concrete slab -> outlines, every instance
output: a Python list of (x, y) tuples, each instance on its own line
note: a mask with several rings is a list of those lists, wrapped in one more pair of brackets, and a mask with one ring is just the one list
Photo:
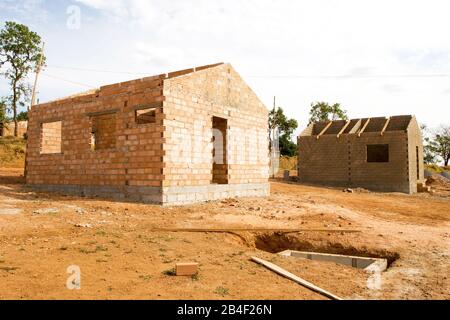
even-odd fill
[(311, 260), (318, 261), (325, 261), (332, 262), (343, 265), (365, 270), (369, 272), (384, 272), (387, 268), (387, 259), (373, 258), (353, 256), (321, 253), (309, 252), (303, 252), (290, 250), (286, 250), (278, 254), (287, 257), (292, 257)]

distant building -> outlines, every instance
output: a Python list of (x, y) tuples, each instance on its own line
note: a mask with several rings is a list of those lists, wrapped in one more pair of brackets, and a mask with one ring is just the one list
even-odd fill
[(415, 116), (401, 116), (360, 119), (331, 121), (311, 124), (298, 138), (299, 154), (298, 173), (300, 182), (313, 183), (334, 186), (359, 187), (377, 191), (415, 193), (424, 182), (423, 144), (421, 131)]
[[(0, 137), (14, 136), (14, 122), (6, 122), (4, 123), (0, 123)], [(18, 137), (23, 138), (27, 130), (28, 121), (18, 121)]]

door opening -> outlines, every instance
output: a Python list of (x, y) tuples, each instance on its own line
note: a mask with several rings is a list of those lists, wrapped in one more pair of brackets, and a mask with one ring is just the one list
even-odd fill
[(227, 119), (217, 117), (213, 117), (212, 122), (213, 135), (212, 139), (213, 145), (212, 156), (213, 160), (212, 173), (212, 184), (228, 184), (228, 168), (227, 145)]
[(417, 176), (417, 180), (420, 180), (420, 173), (419, 156), (419, 148), (420, 147), (416, 146), (416, 168)]

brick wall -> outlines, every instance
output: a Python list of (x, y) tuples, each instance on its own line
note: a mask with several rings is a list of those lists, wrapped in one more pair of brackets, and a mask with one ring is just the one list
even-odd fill
[(408, 131), (408, 148), (409, 152), (408, 156), (409, 170), (410, 189), (414, 192), (417, 192), (417, 184), (425, 182), (424, 171), (424, 160), (423, 139), (419, 125), (415, 119), (409, 124)]
[[(135, 122), (135, 109), (149, 104), (162, 106), (162, 92), (163, 76), (156, 76), (103, 87), (96, 91), (82, 95), (34, 106), (30, 113), (27, 161), (27, 183), (33, 185), (100, 186), (111, 186), (120, 187), (125, 191), (133, 187), (162, 187), (162, 148), (163, 116), (161, 108), (156, 113), (156, 123), (140, 125)], [(62, 139), (61, 154), (40, 154), (41, 134), (42, 123), (61, 121), (62, 126), (61, 135)], [(100, 148), (96, 150), (92, 148), (93, 132), (99, 133)]]
[[(212, 117), (219, 117), (228, 120), (227, 146), (229, 174), (229, 183), (263, 183), (268, 181), (268, 150), (267, 123), (268, 111), (262, 103), (234, 70), (226, 64), (219, 67), (208, 69), (165, 81), (164, 90), (166, 98), (164, 105), (166, 117), (164, 122), (166, 142), (165, 146), (166, 154), (164, 160), (166, 164), (165, 173), (165, 186), (196, 185), (202, 185), (209, 184), (212, 179)], [(178, 149), (180, 140), (193, 144), (182, 150)], [(186, 166), (186, 158), (177, 154), (189, 153), (190, 165)]]
[[(33, 107), (30, 113), (29, 136), (27, 159), (27, 183), (47, 190), (83, 193), (87, 195), (104, 195), (135, 199), (140, 201), (179, 204), (237, 196), (263, 196), (269, 194), (268, 177), (268, 144), (267, 129), (268, 111), (261, 102), (229, 64), (193, 69), (106, 86), (98, 90)], [(42, 124), (61, 121), (61, 153), (40, 154)], [(226, 119), (226, 126), (218, 129), (223, 133), (226, 149), (222, 151), (226, 162), (213, 167), (213, 117)], [(147, 110), (151, 110), (151, 116), (142, 116)], [(213, 181), (213, 172), (220, 181)]]
[[(308, 183), (317, 183), (335, 186), (361, 187), (373, 190), (384, 191), (395, 191), (409, 193), (417, 192), (417, 183), (423, 181), (423, 151), (422, 138), (419, 127), (415, 118), (405, 116), (403, 117), (393, 117), (389, 124), (386, 118), (372, 118), (365, 129), (369, 130), (361, 134), (343, 134), (337, 137), (339, 131), (336, 127), (344, 128), (344, 123), (336, 123), (322, 136), (318, 137), (310, 134), (317, 132), (321, 132), (325, 127), (324, 123), (319, 124), (318, 128), (310, 127), (299, 137), (299, 163), (298, 168), (300, 181)], [(367, 155), (367, 145), (389, 145), (389, 162), (368, 162)], [(352, 120), (351, 124), (345, 131), (353, 131), (350, 127), (357, 124), (357, 120)], [(360, 129), (368, 119), (362, 119)], [(382, 130), (387, 123), (387, 130), (381, 135)], [(419, 172), (419, 179), (416, 178)]]
[[(268, 151), (268, 110), (233, 68), (228, 63), (223, 65), (169, 79), (164, 82), (164, 94), (166, 98), (164, 104), (165, 149), (164, 164), (164, 193), (180, 202), (243, 195), (268, 195), (269, 160)], [(213, 116), (227, 120), (226, 144), (228, 185), (214, 188), (213, 173)], [(223, 171), (226, 169), (218, 165), (215, 169)], [(239, 184), (245, 184), (247, 187), (238, 188)], [(207, 190), (195, 187), (208, 186)], [(248, 184), (254, 186), (248, 190)]]

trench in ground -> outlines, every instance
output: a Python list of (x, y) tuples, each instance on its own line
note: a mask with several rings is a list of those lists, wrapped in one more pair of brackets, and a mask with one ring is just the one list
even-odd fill
[(313, 241), (304, 239), (300, 236), (272, 233), (255, 235), (255, 245), (257, 249), (267, 252), (275, 254), (288, 250), (297, 251), (316, 253), (332, 254), (353, 256), (369, 258), (386, 259), (388, 268), (397, 260), (401, 257), (398, 253), (390, 251), (384, 249), (368, 248), (363, 247), (359, 248), (350, 245), (346, 245), (338, 242), (322, 241)]

